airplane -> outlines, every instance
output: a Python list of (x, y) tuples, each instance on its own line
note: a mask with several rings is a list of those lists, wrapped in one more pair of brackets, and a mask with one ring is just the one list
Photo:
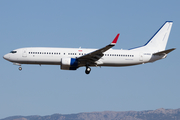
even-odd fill
[(19, 70), (21, 71), (22, 69), (21, 64), (29, 64), (50, 65), (60, 65), (62, 70), (76, 70), (80, 67), (86, 67), (85, 71), (86, 75), (90, 73), (91, 69), (90, 67), (99, 66), (106, 66), (117, 67), (126, 66), (137, 65), (156, 61), (162, 59), (166, 58), (167, 54), (176, 49), (176, 48), (165, 50), (173, 22), (171, 21), (166, 21), (160, 28), (150, 39), (147, 43), (142, 46), (133, 48), (127, 50), (119, 49), (112, 49), (112, 48), (117, 42), (119, 35), (119, 32), (112, 42), (108, 45), (100, 49), (75, 48), (62, 48), (40, 47), (32, 47), (22, 48), (16, 49), (7, 54), (3, 56), (4, 59), (11, 62), (15, 65), (20, 65)]

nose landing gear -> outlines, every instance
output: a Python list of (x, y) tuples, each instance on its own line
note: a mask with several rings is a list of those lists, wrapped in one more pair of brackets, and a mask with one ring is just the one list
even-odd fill
[(91, 69), (90, 67), (86, 66), (86, 68), (85, 73), (88, 74), (90, 73)]
[(21, 71), (22, 69), (22, 67), (17, 68)]
[(12, 63), (15, 65), (21, 66), (18, 68), (21, 72), (22, 68), (20, 63)]

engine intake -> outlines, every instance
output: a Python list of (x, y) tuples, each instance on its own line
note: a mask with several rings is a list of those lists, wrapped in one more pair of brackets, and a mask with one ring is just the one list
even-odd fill
[(76, 70), (78, 67), (78, 60), (74, 58), (62, 58), (61, 61), (61, 69), (64, 70)]

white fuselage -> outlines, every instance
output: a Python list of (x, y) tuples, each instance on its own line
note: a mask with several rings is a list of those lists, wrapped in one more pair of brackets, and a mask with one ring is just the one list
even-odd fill
[[(72, 48), (58, 48), (38, 47), (30, 47), (28, 48), (22, 48), (14, 50), (17, 53), (9, 53), (5, 55), (4, 56), (5, 59), (11, 62), (21, 64), (36, 64), (57, 65), (61, 65), (61, 59), (64, 58), (77, 58), (91, 52), (96, 50), (97, 49), (92, 49)], [(127, 66), (140, 64), (149, 62), (153, 62), (155, 61), (163, 58), (163, 56), (155, 56), (148, 52), (144, 52), (129, 50), (116, 50), (110, 49), (104, 53), (104, 56), (97, 61), (96, 62), (96, 66)], [(95, 65), (91, 65), (89, 66), (93, 66)]]

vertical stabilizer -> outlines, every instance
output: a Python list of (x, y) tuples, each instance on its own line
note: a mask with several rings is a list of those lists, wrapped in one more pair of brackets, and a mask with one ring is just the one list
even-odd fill
[(137, 48), (133, 49), (135, 50), (139, 50), (155, 52), (164, 51), (166, 47), (169, 36), (173, 22), (171, 21), (166, 21), (160, 28), (150, 39), (144, 46)]

